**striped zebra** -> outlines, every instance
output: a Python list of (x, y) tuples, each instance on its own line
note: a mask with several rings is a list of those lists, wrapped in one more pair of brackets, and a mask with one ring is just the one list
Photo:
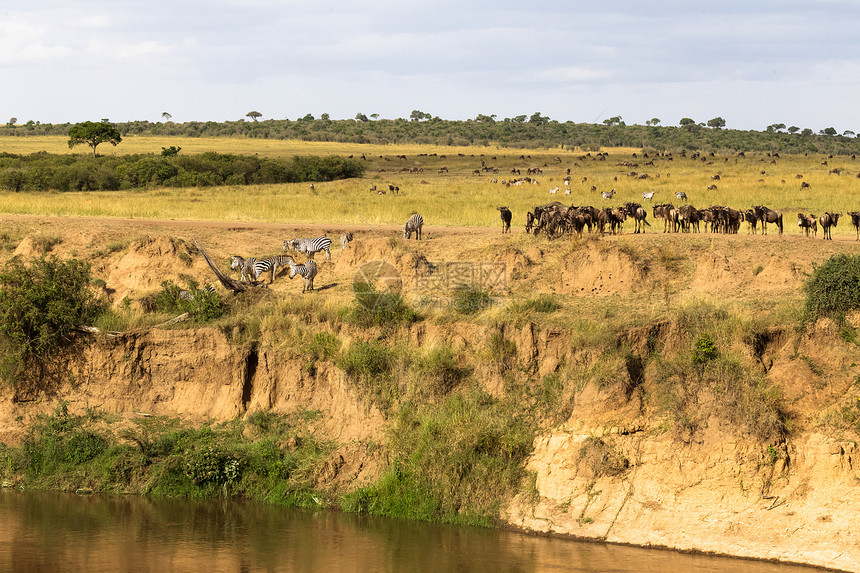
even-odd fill
[(202, 292), (215, 293), (215, 286), (209, 285), (201, 289), (194, 291), (184, 290), (184, 289), (179, 292), (178, 299), (186, 301), (193, 301), (195, 297), (198, 292)]
[(271, 282), (273, 282), (279, 270), (288, 267), (290, 264), (295, 262), (293, 258), (287, 255), (279, 255), (262, 259), (257, 259), (252, 257), (244, 259), (234, 255), (231, 267), (232, 269), (240, 268), (241, 272), (240, 280), (244, 280), (244, 276), (249, 276), (251, 281), (257, 281), (264, 273), (271, 272)]
[(421, 239), (423, 223), (424, 221), (422, 216), (416, 213), (411, 216), (403, 226), (404, 238), (410, 239), (413, 232), (415, 232), (417, 241)]
[(240, 256), (231, 256), (231, 269), (240, 271), (240, 281), (245, 281), (247, 276), (251, 278), (246, 279), (250, 281), (255, 281), (257, 276), (254, 269), (254, 265), (257, 259), (253, 257), (244, 258)]
[(325, 236), (314, 238), (305, 238), (288, 240), (283, 242), (283, 246), (284, 250), (293, 250), (297, 252), (304, 253), (308, 255), (312, 260), (316, 252), (325, 251), (328, 260), (331, 260), (330, 247), (332, 240)]
[(303, 288), (302, 293), (306, 292), (306, 290), (314, 291), (313, 283), (314, 279), (317, 274), (317, 265), (313, 259), (309, 259), (302, 265), (297, 265), (292, 259), (289, 265), (290, 269), (289, 274), (289, 278), (291, 279), (298, 275), (302, 276), (303, 280)]
[(340, 235), (340, 243), (343, 251), (347, 246), (353, 239), (353, 234), (350, 232), (345, 232)]

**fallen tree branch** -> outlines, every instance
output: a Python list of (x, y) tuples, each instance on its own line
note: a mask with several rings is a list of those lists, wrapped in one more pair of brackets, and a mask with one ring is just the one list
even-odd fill
[(235, 292), (245, 292), (251, 286), (265, 286), (264, 283), (254, 281), (247, 283), (235, 280), (223, 273), (211, 259), (208, 255), (203, 247), (194, 238), (193, 242), (195, 246), (203, 256), (206, 261), (218, 279), (224, 287)]

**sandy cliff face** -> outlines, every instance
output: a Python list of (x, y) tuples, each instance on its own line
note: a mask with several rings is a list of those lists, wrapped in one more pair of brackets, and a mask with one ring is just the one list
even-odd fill
[[(684, 325), (668, 316), (617, 334), (617, 340), (582, 342), (565, 326), (539, 326), (528, 321), (497, 325), (493, 321), (419, 322), (397, 338), (419, 348), (444, 343), (466, 358), (475, 377), (494, 396), (510, 391), (487, 342), (501, 335), (513, 350), (507, 375), (534, 386), (573, 369), (586, 374), (568, 398), (563, 423), (544, 421), (527, 466), (534, 480), (502, 510), (503, 521), (527, 530), (618, 542), (790, 561), (860, 571), (860, 551), (855, 534), (860, 495), (856, 433), (821, 422), (833, 409), (853, 404), (860, 363), (856, 344), (844, 342), (834, 324), (822, 321), (804, 335), (765, 325), (730, 351), (779, 390), (794, 426), (787, 439), (767, 444), (753, 438), (748, 428), (733, 426), (719, 413), (718, 388), (699, 387), (689, 398), (697, 418), (694, 430), (672, 425), (671, 413), (650, 403), (658, 376), (655, 363), (689, 350)], [(20, 441), (34, 415), (52, 411), (61, 396), (78, 412), (91, 405), (127, 417), (150, 415), (178, 416), (191, 423), (226, 420), (262, 409), (281, 413), (317, 411), (313, 431), (342, 445), (332, 473), (345, 491), (356, 476), (371, 482), (383, 464), (350, 443), (385, 441), (386, 420), (333, 363), (321, 359), (312, 369), (296, 349), (287, 352), (264, 338), (251, 346), (234, 333), (208, 327), (176, 330), (153, 328), (113, 336), (97, 335), (70, 360), (71, 376), (50, 396), (0, 391), (0, 442)], [(320, 297), (348, 297), (353, 274), (368, 260), (389, 260), (408, 282), (436, 261), (471, 260), (503, 262), (515, 300), (555, 293), (584, 315), (630, 310), (656, 301), (668, 308), (698, 297), (713, 297), (722, 302), (752, 298), (763, 307), (782, 296), (796, 297), (803, 273), (829, 253), (853, 248), (853, 244), (822, 245), (782, 238), (649, 236), (589, 241), (577, 247), (521, 241), (517, 246), (487, 238), (484, 230), (461, 230), (463, 241), (424, 240), (420, 249), (356, 228), (356, 243), (323, 264)], [(152, 292), (164, 280), (190, 275), (202, 284), (212, 280), (211, 271), (189, 244), (196, 237), (222, 262), (231, 253), (278, 252), (283, 238), (302, 232), (280, 226), (246, 227), (116, 221), (95, 226), (53, 219), (49, 225), (64, 237), (54, 254), (89, 258), (114, 306)], [(298, 295), (300, 284), (280, 279), (269, 290), (285, 300)], [(626, 349), (606, 365), (603, 346)], [(367, 332), (341, 332), (342, 340), (374, 337)], [(26, 238), (13, 254), (37, 254)], [(22, 234), (32, 223), (21, 221)]]
[[(860, 492), (860, 456), (853, 436), (831, 437), (813, 429), (796, 432), (787, 442), (768, 448), (712, 415), (697, 433), (685, 436), (668, 430), (664, 418), (650, 415), (639, 394), (589, 383), (578, 394), (568, 421), (538, 436), (527, 468), (534, 474), (534, 489), (520, 494), (503, 511), (503, 521), (525, 530), (647, 546), (656, 546), (812, 564), (847, 570), (860, 570), (860, 547), (855, 533)], [(384, 440), (383, 417), (354, 391), (339, 368), (324, 362), (309, 372), (301, 357), (287, 359), (274, 350), (239, 346), (217, 328), (183, 330), (154, 329), (112, 337), (98, 336), (77, 359), (72, 382), (57, 393), (79, 410), (89, 405), (126, 416), (145, 414), (175, 416), (191, 421), (225, 420), (261, 409), (287, 413), (304, 409), (320, 411), (317, 433), (344, 443), (365, 438)], [(505, 336), (516, 343), (519, 366), (550, 374), (566, 361), (589, 358), (572, 352), (565, 331), (526, 326), (506, 329)], [(409, 334), (414, 344), (430, 344), (460, 336), (463, 347), (479, 344), (489, 333), (480, 328), (457, 328), (419, 324)], [(781, 333), (765, 358), (773, 365), (769, 373), (790, 387), (798, 376), (784, 352), (795, 345), (810, 352), (816, 343), (812, 338), (790, 341)], [(3, 439), (12, 439), (31, 415), (52, 410), (57, 398), (16, 404), (7, 398), (0, 403), (6, 421), (22, 416), (18, 424), (5, 424)], [(673, 326), (660, 324), (630, 334), (633, 338), (659, 336), (671, 344)], [(503, 385), (487, 376), (488, 391), (503, 392)]]

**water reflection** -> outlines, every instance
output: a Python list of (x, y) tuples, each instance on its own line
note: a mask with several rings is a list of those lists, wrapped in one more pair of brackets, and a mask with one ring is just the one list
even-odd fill
[(530, 573), (548, 571), (596, 572), (689, 571), (769, 573), (808, 572), (812, 569), (549, 538), (500, 531), (433, 525), (328, 512), (302, 512), (254, 503), (154, 500), (135, 497), (80, 496), (1, 490), (0, 499), (0, 569), (15, 571), (86, 571), (291, 572), (300, 571), (329, 572), (418, 572), (433, 571)]

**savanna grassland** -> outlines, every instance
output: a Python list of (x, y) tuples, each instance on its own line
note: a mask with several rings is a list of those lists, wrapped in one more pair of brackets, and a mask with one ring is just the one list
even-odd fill
[[(629, 201), (642, 202), (642, 192), (656, 191), (654, 202), (677, 202), (675, 192), (684, 191), (694, 206), (724, 205), (743, 210), (759, 203), (783, 212), (788, 233), (796, 233), (796, 213), (848, 212), (860, 209), (858, 166), (850, 156), (793, 155), (776, 157), (769, 154), (657, 155), (643, 156), (642, 150), (618, 148), (605, 150), (605, 159), (598, 160), (598, 153), (563, 150), (518, 150), (476, 147), (358, 145), (326, 142), (305, 142), (252, 139), (127, 137), (115, 148), (103, 143), (99, 150), (103, 154), (157, 153), (168, 144), (181, 147), (183, 155), (207, 151), (286, 158), (299, 154), (365, 157), (366, 173), (361, 179), (316, 183), (312, 191), (307, 183), (269, 185), (65, 193), (0, 193), (0, 212), (16, 213), (200, 220), (338, 224), (400, 224), (413, 212), (424, 213), (427, 225), (478, 227), (493, 227), (498, 217), (494, 207), (505, 204), (513, 210), (515, 227), (524, 223), (524, 211), (549, 200), (600, 207)], [(15, 153), (69, 153), (64, 137), (0, 138), (0, 151)], [(833, 235), (851, 235), (850, 219), (846, 216)], [(369, 188), (386, 189), (397, 185), (400, 194), (377, 195)], [(507, 186), (500, 182), (530, 177), (538, 182)], [(570, 168), (571, 196), (565, 196), (562, 179)], [(618, 190), (612, 202), (601, 199), (601, 191)], [(559, 194), (551, 196), (548, 189), (559, 186)], [(540, 174), (527, 175), (528, 168), (541, 170)], [(520, 169), (520, 175), (511, 175), (511, 169)], [(811, 186), (801, 190), (802, 181)]]
[[(154, 153), (176, 145), (183, 155), (209, 151), (286, 159), (298, 154), (351, 156), (367, 166), (362, 178), (272, 185), (219, 186), (88, 192), (0, 192), (0, 256), (8, 265), (0, 276), (31, 276), (20, 260), (81, 259), (91, 265), (90, 286), (105, 302), (93, 335), (76, 333), (69, 374), (48, 368), (53, 386), (7, 383), (0, 404), (0, 479), (24, 487), (195, 497), (247, 497), (274, 503), (457, 523), (509, 526), (587, 538), (854, 568), (851, 544), (838, 536), (856, 524), (856, 443), (860, 427), (858, 315), (854, 301), (830, 313), (832, 300), (853, 300), (859, 246), (847, 212), (860, 209), (860, 167), (851, 156), (658, 153), (633, 147), (588, 151), (302, 142), (281, 140), (127, 136), (118, 147), (99, 146), (101, 155)], [(654, 203), (673, 202), (682, 190), (696, 207), (765, 205), (784, 213), (785, 233), (721, 235), (668, 233), (650, 216), (645, 235), (633, 233), (631, 221), (619, 235), (548, 238), (524, 233), (525, 211), (552, 200), (599, 207), (636, 201), (654, 190)], [(200, 247), (228, 274), (231, 256), (281, 255), (283, 239), (324, 233), (335, 239), (331, 260), (318, 253), (317, 292), (301, 294), (301, 285), (282, 274), (261, 289), (235, 296), (217, 283)], [(389, 261), (403, 281), (402, 296), (355, 286), (368, 261)], [(65, 137), (0, 138), (0, 153), (68, 153)], [(804, 236), (796, 226), (797, 212), (820, 214), (826, 211), (844, 214), (830, 241)], [(451, 278), (450, 262), (503, 270), (495, 284)], [(424, 241), (404, 240), (400, 226), (413, 211), (425, 217)], [(497, 205), (514, 211), (512, 234), (502, 235)], [(820, 266), (831, 269), (819, 289), (808, 284)], [(353, 231), (354, 242), (342, 251), (335, 238), (343, 231)]]

